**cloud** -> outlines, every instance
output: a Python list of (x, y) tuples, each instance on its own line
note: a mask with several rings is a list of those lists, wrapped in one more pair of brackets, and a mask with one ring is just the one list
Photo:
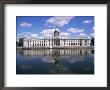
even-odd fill
[(84, 29), (74, 28), (71, 28), (67, 29), (67, 31), (73, 33), (77, 33), (84, 32)]
[(94, 33), (87, 35), (89, 34), (84, 33), (80, 33), (79, 36), (80, 37), (85, 37), (89, 38), (94, 37)]
[(59, 31), (59, 29), (57, 28), (55, 29), (45, 29), (41, 32), (39, 33), (41, 33), (43, 37), (52, 37), (54, 33), (55, 30)]
[(89, 35), (92, 37), (94, 37), (94, 33), (93, 33)]
[(17, 37), (16, 36), (16, 41), (19, 42), (19, 38)]
[(22, 22), (21, 24), (20, 22), (20, 27), (31, 27), (33, 25), (30, 23), (26, 22)]
[(90, 20), (88, 19), (84, 21), (83, 22), (83, 23), (88, 24), (92, 22), (94, 20)]
[(53, 17), (50, 17), (46, 22), (54, 25), (57, 26), (63, 27), (64, 25), (68, 24), (73, 17), (71, 16), (57, 16)]
[(61, 33), (58, 28), (54, 29), (45, 29), (41, 32), (40, 32), (42, 35), (42, 37), (53, 37), (54, 36), (54, 32), (55, 30), (59, 31), (60, 33), (60, 35), (58, 36), (66, 38), (69, 37), (70, 33), (66, 32), (62, 32)]
[(65, 37), (68, 38), (70, 34), (71, 33), (65, 32), (61, 32), (60, 35), (61, 37)]
[(80, 33), (79, 36), (86, 36), (88, 35), (84, 33)]
[(38, 37), (38, 35), (36, 34), (31, 34), (31, 37)]
[(52, 37), (54, 35), (48, 34), (43, 34), (43, 37)]
[(30, 32), (22, 32), (24, 33), (17, 34), (17, 38), (33, 38), (33, 37), (37, 38), (38, 36), (38, 34), (34, 34)]
[(94, 33), (95, 27), (92, 28), (92, 34), (91, 32), (90, 37), (94, 37)]
[(93, 33), (95, 29), (95, 28), (94, 26), (92, 29)]

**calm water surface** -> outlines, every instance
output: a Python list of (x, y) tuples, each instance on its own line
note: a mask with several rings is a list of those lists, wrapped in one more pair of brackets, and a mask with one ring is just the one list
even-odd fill
[(16, 74), (94, 74), (94, 50), (88, 49), (39, 49), (37, 50), (17, 50), (16, 53), (17, 54), (16, 57)]

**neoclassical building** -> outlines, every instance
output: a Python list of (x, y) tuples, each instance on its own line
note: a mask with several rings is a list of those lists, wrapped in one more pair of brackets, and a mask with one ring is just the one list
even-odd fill
[(23, 46), (26, 47), (37, 47), (35, 48), (39, 47), (44, 48), (42, 47), (47, 48), (51, 48), (60, 47), (64, 48), (79, 47), (86, 47), (90, 46), (91, 40), (89, 37), (84, 37), (74, 38), (68, 39), (60, 37), (60, 34), (56, 29), (53, 34), (55, 35), (51, 38), (41, 38), (43, 39), (35, 38), (28, 38), (23, 40)]

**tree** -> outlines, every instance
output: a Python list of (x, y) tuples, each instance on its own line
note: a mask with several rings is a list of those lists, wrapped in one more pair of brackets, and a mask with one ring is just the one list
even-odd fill
[(18, 41), (16, 41), (16, 47), (20, 46), (19, 45)]
[(23, 39), (25, 38), (20, 38), (19, 41), (19, 46), (23, 46)]
[(92, 38), (91, 41), (91, 46), (94, 46), (94, 38)]

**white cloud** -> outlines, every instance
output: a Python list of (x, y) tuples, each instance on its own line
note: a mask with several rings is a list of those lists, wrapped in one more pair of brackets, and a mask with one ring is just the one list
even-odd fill
[(19, 38), (17, 37), (16, 36), (16, 41), (19, 42)]
[(93, 37), (94, 37), (94, 33), (95, 27), (92, 28), (92, 33), (88, 36)]
[(88, 35), (84, 33), (80, 33), (79, 36), (86, 36)]
[(43, 34), (43, 37), (52, 37), (54, 35), (48, 34)]
[(18, 36), (16, 37), (21, 38), (26, 38), (30, 36), (31, 36), (32, 33), (30, 32), (24, 32), (16, 35)]
[(93, 33), (95, 29), (95, 28), (94, 26), (92, 29)]
[(33, 25), (30, 23), (26, 22), (22, 22), (21, 24), (20, 22), (20, 27), (31, 27)]
[(92, 22), (94, 20), (90, 20), (88, 19), (82, 22), (88, 24)]
[(46, 22), (54, 25), (57, 26), (63, 27), (64, 25), (68, 24), (73, 17), (71, 16), (57, 16), (49, 18)]
[(60, 36), (65, 38), (69, 37), (70, 33), (66, 32), (62, 32), (61, 33), (58, 28), (54, 29), (45, 29), (41, 32), (40, 32), (42, 35), (42, 37), (53, 37), (54, 36), (54, 32), (55, 30), (59, 31), (60, 33), (59, 37)]
[(77, 33), (84, 32), (84, 29), (74, 28), (71, 28), (67, 29), (67, 31), (73, 33)]
[(31, 37), (38, 37), (38, 35), (36, 34), (31, 34)]
[(68, 38), (70, 34), (71, 33), (65, 32), (61, 32), (60, 35), (61, 37), (65, 37)]
[(38, 36), (38, 34), (34, 34), (30, 32), (22, 32), (24, 33), (17, 34), (17, 38), (33, 38), (33, 37), (37, 38)]
[(59, 31), (59, 29), (55, 28), (57, 29), (45, 29), (41, 32), (39, 33), (41, 33), (43, 37), (52, 37), (54, 33), (55, 30)]
[(94, 33), (93, 33), (89, 35), (92, 37), (94, 37)]
[(89, 38), (94, 37), (94, 33), (87, 35), (89, 34), (84, 33), (80, 33), (79, 36), (80, 37), (88, 37)]

